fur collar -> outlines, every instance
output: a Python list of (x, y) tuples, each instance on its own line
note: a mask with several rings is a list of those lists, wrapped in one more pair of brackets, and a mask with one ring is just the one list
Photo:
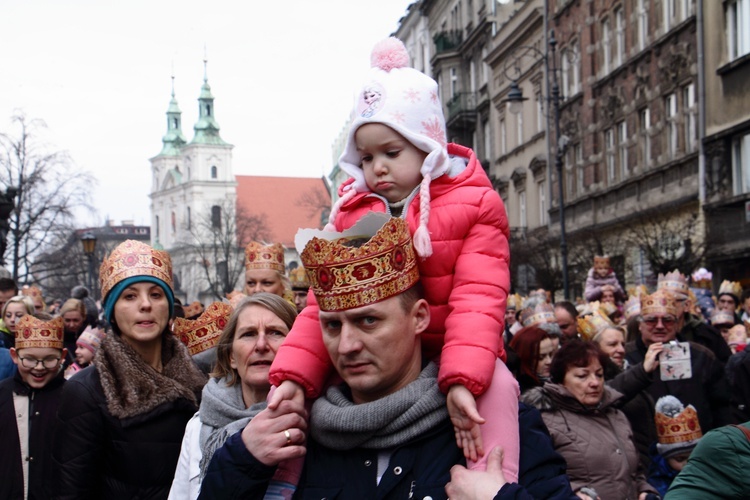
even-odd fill
[(578, 413), (590, 413), (603, 411), (612, 406), (624, 396), (607, 385), (604, 386), (604, 392), (600, 404), (594, 408), (587, 407), (582, 404), (562, 385), (549, 382), (540, 387), (535, 387), (524, 393), (521, 397), (521, 401), (529, 405), (533, 406), (541, 412), (564, 409)]
[(169, 332), (163, 335), (162, 348), (163, 372), (159, 373), (151, 367), (128, 345), (117, 335), (109, 333), (104, 339), (96, 355), (95, 363), (110, 413), (116, 418), (125, 419), (150, 412), (160, 405), (182, 399), (187, 400), (197, 408), (200, 394), (207, 379), (191, 359), (185, 346)]

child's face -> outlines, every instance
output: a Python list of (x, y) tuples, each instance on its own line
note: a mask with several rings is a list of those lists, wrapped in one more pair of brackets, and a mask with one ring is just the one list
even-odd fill
[(384, 197), (391, 203), (403, 200), (420, 184), (422, 177), (420, 170), (427, 154), (416, 147), (394, 130), (386, 125), (375, 123), (370, 123), (362, 126), (355, 132), (355, 143), (361, 159), (360, 166), (363, 170), (367, 186), (374, 192)]
[(39, 389), (45, 386), (58, 374), (61, 361), (67, 354), (66, 349), (59, 350), (59, 349), (35, 347), (17, 350), (13, 348), (10, 350), (11, 358), (17, 366), (20, 377), (27, 385), (33, 389)]
[(595, 274), (599, 277), (606, 277), (609, 272), (610, 268), (609, 263), (605, 261), (597, 262), (594, 263)]
[(672, 457), (668, 458), (667, 461), (668, 465), (674, 470), (678, 472), (682, 470), (687, 462), (690, 455), (690, 451), (685, 453), (681, 453)]
[(91, 363), (94, 357), (94, 353), (87, 348), (79, 344), (77, 344), (75, 352), (75, 356), (76, 362), (81, 366), (85, 366)]

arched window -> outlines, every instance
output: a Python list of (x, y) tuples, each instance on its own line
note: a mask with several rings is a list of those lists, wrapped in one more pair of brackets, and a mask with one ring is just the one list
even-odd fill
[(215, 228), (220, 228), (221, 226), (221, 207), (219, 206), (212, 206), (211, 211), (211, 215), (212, 227)]
[(218, 175), (218, 170), (216, 166), (212, 166), (211, 169), (211, 179), (217, 179)]
[(191, 211), (190, 207), (187, 207), (186, 218), (187, 229), (190, 230), (191, 228)]

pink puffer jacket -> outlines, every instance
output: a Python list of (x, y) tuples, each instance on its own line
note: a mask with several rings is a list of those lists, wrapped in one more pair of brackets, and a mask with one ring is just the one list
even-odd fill
[[(444, 175), (432, 181), (429, 226), (433, 250), (432, 256), (418, 263), (427, 301), (430, 305), (431, 319), (428, 328), (422, 335), (422, 349), (427, 358), (441, 357), (439, 384), (442, 392), (456, 384), (465, 385), (475, 396), (482, 394), (490, 383), (496, 358), (505, 359), (502, 337), (506, 299), (510, 285), (509, 270), (509, 231), (505, 208), (471, 149), (449, 143), (448, 154), (465, 158), (469, 165), (455, 177)], [(270, 380), (275, 386), (284, 380), (298, 381), (305, 389), (308, 397), (317, 397), (331, 371), (331, 364), (323, 342), (318, 317), (318, 308), (310, 292), (308, 305), (298, 318), (277, 355), (270, 370)], [(358, 194), (342, 207), (334, 225), (340, 231), (350, 227), (369, 211), (384, 212), (388, 210), (384, 199), (370, 192)], [(405, 216), (413, 235), (419, 224), (419, 194), (408, 205)]]

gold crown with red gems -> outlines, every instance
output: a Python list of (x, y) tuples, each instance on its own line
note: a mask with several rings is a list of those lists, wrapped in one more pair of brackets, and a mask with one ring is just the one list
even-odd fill
[(697, 412), (692, 405), (688, 405), (682, 412), (671, 418), (663, 413), (657, 411), (655, 415), (655, 422), (657, 430), (658, 442), (663, 445), (688, 444), (696, 441), (702, 437), (702, 433)]
[(198, 354), (215, 346), (223, 330), (227, 323), (232, 312), (232, 306), (226, 303), (217, 301), (209, 305), (198, 318), (193, 320), (184, 318), (176, 318), (174, 322), (174, 326), (173, 330), (174, 334), (182, 343), (186, 345), (191, 356)]
[(104, 259), (100, 267), (100, 285), (102, 297), (106, 299), (107, 295), (115, 285), (125, 279), (136, 276), (151, 276), (163, 281), (172, 290), (173, 286), (172, 275), (172, 264), (170, 254), (163, 250), (157, 250), (143, 242), (135, 240), (126, 240), (113, 249), (109, 256)]
[[(382, 301), (408, 290), (418, 281), (420, 276), (415, 252), (407, 223), (399, 218), (390, 218), (371, 236), (351, 237), (339, 237), (335, 239), (326, 239), (314, 237), (307, 242), (301, 254), (301, 259), (307, 272), (310, 283), (321, 310), (326, 311), (339, 311), (351, 309)], [(351, 246), (363, 240), (366, 242), (358, 247)]]
[(556, 323), (556, 319), (554, 313), (554, 309), (552, 305), (546, 302), (541, 302), (534, 307), (527, 307), (522, 310), (520, 316), (520, 321), (523, 327), (526, 327), (543, 323)]
[(292, 289), (295, 290), (306, 290), (310, 288), (310, 283), (306, 272), (304, 267), (301, 266), (296, 268), (289, 271), (288, 276), (290, 280)]
[(253, 241), (245, 247), (245, 266), (246, 270), (259, 269), (270, 269), (275, 270), (282, 274), (286, 273), (285, 272), (284, 247), (281, 243), (277, 243), (266, 245)]
[(41, 320), (29, 314), (20, 317), (17, 325), (15, 337), (15, 350), (30, 348), (44, 348), (63, 349), (64, 323), (63, 318), (60, 316), (48, 321)]
[(688, 277), (679, 272), (676, 268), (673, 272), (658, 275), (657, 284), (657, 290), (664, 289), (687, 296), (689, 295)]
[(656, 313), (671, 314), (678, 318), (681, 313), (681, 309), (676, 298), (672, 292), (666, 289), (660, 289), (649, 295), (641, 297), (641, 315), (643, 316)]
[(183, 307), (185, 318), (189, 319), (201, 314), (204, 310), (203, 305), (199, 301), (195, 301)]

